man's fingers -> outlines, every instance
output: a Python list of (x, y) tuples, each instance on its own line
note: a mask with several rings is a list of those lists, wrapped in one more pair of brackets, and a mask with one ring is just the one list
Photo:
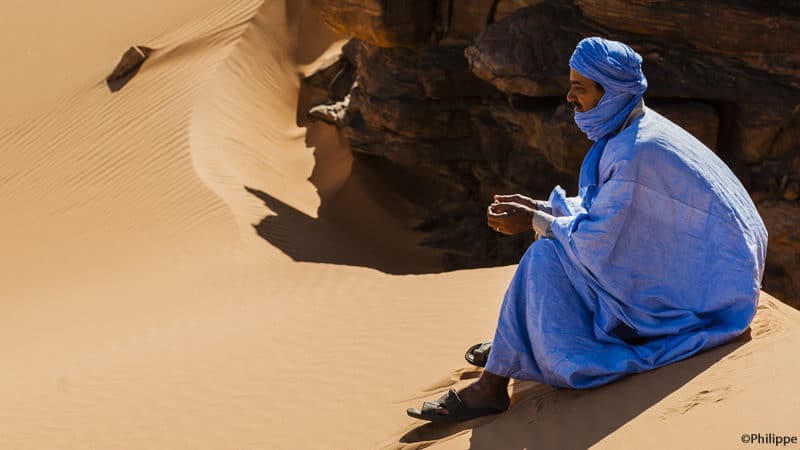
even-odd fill
[(491, 204), (487, 209), (487, 225), (499, 233), (510, 235), (521, 231), (513, 231), (520, 228), (519, 222), (522, 216), (528, 211), (528, 207), (518, 203), (509, 202)]
[(518, 194), (512, 194), (508, 195), (496, 195), (493, 197), (496, 202), (515, 202), (520, 200), (521, 196)]
[(491, 204), (487, 209), (487, 216), (502, 217), (504, 217), (508, 215), (505, 211), (499, 210), (496, 208), (501, 204)]
[(529, 197), (519, 194), (512, 194), (508, 195), (495, 195), (493, 198), (495, 203), (513, 203), (525, 206), (525, 207), (533, 209), (537, 209), (537, 202)]
[(517, 211), (520, 207), (520, 205), (513, 203), (498, 203), (491, 206), (491, 211), (498, 214), (501, 213), (513, 213)]

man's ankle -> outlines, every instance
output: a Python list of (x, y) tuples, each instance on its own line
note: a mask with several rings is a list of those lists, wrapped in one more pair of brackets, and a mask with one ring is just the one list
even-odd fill
[(507, 389), (509, 378), (503, 377), (484, 371), (478, 382), (481, 388), (488, 389), (486, 390), (501, 391)]

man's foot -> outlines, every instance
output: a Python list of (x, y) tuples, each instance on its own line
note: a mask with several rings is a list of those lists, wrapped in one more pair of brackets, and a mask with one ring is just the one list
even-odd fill
[(479, 343), (470, 347), (465, 354), (465, 360), (472, 365), (479, 367), (485, 367), (488, 362), (488, 358), (492, 347), (492, 341)]
[[(507, 410), (509, 406), (510, 400), (507, 389), (508, 380), (502, 384), (492, 383), (486, 382), (483, 375), (478, 381), (458, 391), (457, 394), (466, 408), (476, 409), (477, 408), (490, 408), (503, 411)], [(448, 409), (441, 407), (436, 409), (439, 414), (449, 414)]]
[(412, 407), (406, 411), (409, 416), (430, 421), (449, 422), (462, 421), (503, 412), (507, 410), (511, 401), (507, 392), (508, 378), (501, 377), (484, 371), (480, 379), (471, 385), (457, 392), (452, 389), (439, 399), (433, 402), (425, 402), (421, 410)]

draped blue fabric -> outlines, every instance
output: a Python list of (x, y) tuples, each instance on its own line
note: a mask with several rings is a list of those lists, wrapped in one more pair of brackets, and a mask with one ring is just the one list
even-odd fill
[(746, 330), (755, 313), (766, 252), (767, 232), (749, 196), (727, 166), (698, 140), (656, 112), (645, 107), (645, 114), (608, 141), (599, 162), (596, 181), (584, 177), (584, 182), (598, 183), (592, 199), (568, 198), (559, 186), (551, 193), (553, 239), (539, 239), (524, 254), (505, 296), (486, 370), (499, 375), (575, 388), (593, 387), (624, 376), (677, 361), (726, 342)]
[(593, 145), (582, 164), (578, 196), (570, 198), (557, 186), (549, 198), (555, 219), (552, 225), (553, 238), (536, 241), (523, 256), (506, 293), (486, 370), (499, 375), (572, 388), (594, 387), (632, 373), (645, 371), (683, 359), (728, 341), (746, 330), (755, 314), (766, 254), (767, 232), (747, 192), (727, 166), (712, 151), (680, 127), (646, 107), (643, 114), (618, 133), (601, 136), (604, 146)]

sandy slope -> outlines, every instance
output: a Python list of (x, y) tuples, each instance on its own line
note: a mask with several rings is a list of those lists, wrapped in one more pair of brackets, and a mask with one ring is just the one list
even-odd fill
[[(514, 267), (435, 274), (437, 255), (413, 246), (417, 236), (401, 230), (378, 180), (353, 165), (350, 152), (333, 129), (320, 125), (299, 129), (294, 122), (298, 98), (298, 72), (313, 69), (314, 61), (340, 44), (300, 1), (212, 0), (160, 3), (147, 0), (126, 7), (90, 0), (66, 7), (49, 0), (36, 3), (9, 1), (1, 5), (0, 47), (6, 63), (0, 77), (0, 346), (5, 368), (0, 373), (0, 448), (416, 448), (438, 442), (447, 448), (506, 448), (604, 445), (611, 449), (637, 444), (657, 447), (671, 439), (692, 447), (696, 440), (730, 448), (744, 432), (792, 432), (800, 406), (785, 399), (798, 380), (799, 314), (768, 297), (763, 303), (751, 338), (691, 360), (594, 391), (570, 392), (524, 383), (515, 386), (514, 409), (500, 418), (452, 427), (422, 427), (404, 415), (405, 408), (478, 374), (465, 367), (461, 355), (466, 345), (490, 336), (501, 297)], [(133, 43), (157, 49), (136, 77), (122, 90), (112, 95), (103, 80), (124, 50)]]

